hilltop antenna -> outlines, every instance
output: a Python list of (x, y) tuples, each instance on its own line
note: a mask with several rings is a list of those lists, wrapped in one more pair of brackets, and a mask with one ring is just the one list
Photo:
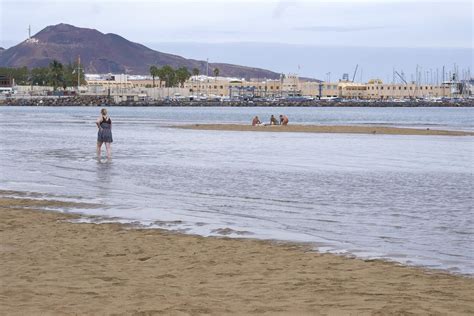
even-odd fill
[(29, 25), (28, 28), (28, 39), (31, 39), (31, 25)]

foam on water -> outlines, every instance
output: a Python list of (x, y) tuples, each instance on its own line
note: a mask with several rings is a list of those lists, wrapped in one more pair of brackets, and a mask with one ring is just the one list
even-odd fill
[(79, 210), (85, 214), (101, 216), (94, 222), (111, 221), (138, 224), (148, 228), (164, 228), (207, 236), (222, 235), (234, 237), (276, 239), (312, 243), (321, 251), (350, 254), (366, 258), (379, 258), (474, 275), (474, 233), (472, 176), (473, 138), (466, 137), (281, 133), (260, 133), (181, 130), (167, 127), (178, 122), (240, 122), (256, 114), (262, 117), (285, 112), (295, 121), (314, 124), (379, 124), (421, 126), (429, 124), (451, 129), (472, 130), (473, 109), (365, 109), (275, 108), (110, 108), (114, 126), (113, 160), (98, 162), (95, 158), (96, 118), (98, 108), (4, 108), (0, 109), (0, 189), (37, 192), (63, 200), (100, 203), (103, 207)]

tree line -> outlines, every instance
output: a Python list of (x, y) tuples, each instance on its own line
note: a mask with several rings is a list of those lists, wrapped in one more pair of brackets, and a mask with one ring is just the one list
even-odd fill
[(162, 66), (164, 67), (159, 68), (153, 65), (149, 70), (153, 80), (153, 87), (155, 87), (155, 78), (159, 78), (160, 82), (164, 82), (166, 87), (184, 86), (184, 84), (191, 76), (191, 74), (186, 67), (182, 67), (175, 69), (168, 65)]
[[(155, 87), (155, 79), (158, 78), (160, 79), (160, 86), (162, 81), (165, 83), (165, 87), (172, 87), (179, 86), (183, 87), (185, 82), (191, 77), (191, 74), (186, 67), (182, 67), (175, 69), (168, 65), (166, 65), (160, 68), (156, 66), (152, 65), (149, 70), (151, 76), (153, 80), (153, 87)], [(200, 72), (198, 68), (192, 68), (192, 76), (198, 76)], [(213, 71), (215, 77), (219, 76), (219, 69), (215, 68)]]
[[(40, 67), (32, 68), (31, 70), (26, 67), (15, 68), (5, 67), (0, 67), (0, 75), (6, 75), (6, 76), (14, 79), (17, 85), (28, 85), (51, 86), (56, 90), (58, 88), (64, 88), (78, 86), (78, 77), (77, 73), (78, 69), (78, 64), (76, 63), (64, 65), (56, 60), (54, 60), (46, 67)], [(84, 72), (79, 68), (79, 85), (85, 84), (85, 79)]]
[[(85, 78), (84, 73), (79, 66), (79, 85), (78, 82), (78, 63), (64, 65), (57, 60), (53, 60), (47, 67), (38, 67), (30, 69), (26, 67), (13, 68), (9, 67), (0, 67), (0, 75), (5, 75), (14, 79), (17, 85), (27, 85), (50, 86), (54, 87), (54, 89), (72, 87), (85, 84)], [(174, 87), (179, 86), (183, 87), (185, 82), (193, 75), (196, 76), (200, 73), (198, 68), (193, 68), (191, 74), (186, 67), (182, 67), (175, 69), (168, 65), (159, 68), (153, 65), (149, 70), (153, 80), (153, 87), (155, 87), (155, 79), (160, 78), (160, 84), (164, 82), (166, 87)], [(219, 69), (216, 68), (212, 70), (215, 77), (219, 76)]]

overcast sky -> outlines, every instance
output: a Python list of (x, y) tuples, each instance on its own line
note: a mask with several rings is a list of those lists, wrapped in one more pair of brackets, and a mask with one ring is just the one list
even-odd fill
[(338, 1), (318, 1), (235, 0), (217, 1), (168, 0), (157, 1), (145, 0), (132, 1), (90, 0), (33, 1), (17, 0), (0, 0), (1, 22), (0, 45), (8, 47), (25, 39), (28, 25), (31, 24), (34, 34), (49, 25), (63, 22), (84, 27), (95, 28), (105, 33), (117, 33), (131, 40), (139, 42), (231, 42), (266, 42), (295, 44), (357, 46), (412, 47), (472, 47), (473, 13), (472, 1), (427, 1), (423, 0), (373, 1), (342, 0)]
[[(82, 27), (94, 28), (104, 33), (116, 33), (132, 41), (141, 43), (159, 50), (162, 42), (173, 53), (173, 42), (187, 48), (192, 42), (205, 43), (268, 43), (293, 44), (296, 50), (302, 46), (354, 46), (366, 48), (375, 47), (440, 48), (455, 48), (472, 49), (473, 21), (473, 6), (471, 0), (450, 1), (408, 0), (389, 1), (377, 0), (304, 1), (252, 0), (199, 1), (187, 0), (139, 0), (135, 1), (89, 0), (34, 1), (16, 0), (0, 0), (0, 46), (7, 48), (20, 42), (27, 37), (27, 27), (31, 24), (33, 34), (52, 24), (67, 23)], [(191, 51), (184, 57), (202, 58)], [(220, 61), (236, 62), (223, 54)], [(472, 60), (462, 60), (458, 63), (472, 64)], [(270, 59), (273, 53), (267, 52)]]

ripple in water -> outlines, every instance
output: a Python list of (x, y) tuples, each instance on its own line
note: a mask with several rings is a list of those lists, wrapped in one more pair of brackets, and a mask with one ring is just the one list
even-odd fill
[[(204, 235), (276, 239), (312, 243), (321, 251), (350, 254), (366, 258), (379, 258), (466, 274), (474, 274), (474, 241), (472, 157), (474, 145), (471, 137), (258, 133), (178, 130), (165, 127), (176, 122), (241, 121), (255, 114), (264, 117), (284, 111), (296, 120), (316, 124), (365, 124), (376, 121), (386, 124), (418, 126), (436, 124), (441, 126), (471, 128), (472, 109), (274, 109), (270, 108), (230, 109), (114, 108), (110, 110), (114, 124), (113, 160), (98, 162), (94, 156), (96, 131), (94, 120), (97, 108), (1, 108), (0, 125), (0, 189), (28, 191), (83, 202), (99, 203), (104, 207), (80, 210), (86, 214), (102, 216), (95, 221), (117, 221)], [(18, 130), (24, 128), (25, 121), (18, 123), (13, 119), (20, 114), (28, 121), (21, 142), (14, 141)]]

